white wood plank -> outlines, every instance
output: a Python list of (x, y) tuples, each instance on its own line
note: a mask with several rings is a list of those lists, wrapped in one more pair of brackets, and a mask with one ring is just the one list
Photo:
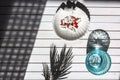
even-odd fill
[[(91, 22), (105, 22), (103, 23), (108, 22), (120, 22), (120, 17), (118, 16), (91, 16)], [(43, 16), (41, 21), (44, 22), (48, 21), (51, 22), (53, 21), (54, 16), (52, 15), (45, 15)]]
[[(91, 80), (89, 79), (98, 80), (106, 80), (104, 79), (113, 80), (111, 79), (116, 80), (119, 78), (119, 73), (117, 72), (111, 73), (107, 73), (103, 75), (99, 76), (94, 75), (88, 72), (74, 72), (70, 73), (68, 76), (67, 74), (68, 78), (64, 80), (84, 80), (82, 79), (89, 80), (87, 79)], [(25, 80), (30, 80), (31, 79), (38, 80), (36, 79), (40, 80), (44, 80), (44, 77), (41, 75), (44, 73), (40, 72), (42, 73), (38, 72), (40, 73), (34, 72), (27, 72), (26, 77), (25, 75)]]
[[(90, 23), (89, 30), (101, 29), (108, 30), (120, 30), (120, 23)], [(40, 23), (39, 31), (40, 30), (53, 30), (53, 26), (52, 22), (44, 22)]]
[[(102, 1), (90, 1), (78, 0), (79, 1), (88, 7), (120, 7), (120, 3), (115, 1), (106, 1), (108, 2)], [(60, 1), (62, 0), (57, 1), (53, 0), (55, 1), (47, 1), (46, 6), (59, 6), (62, 2), (66, 2), (64, 1)]]
[[(41, 55), (43, 56), (39, 55), (32, 55), (30, 60), (29, 63), (37, 63), (35, 62), (39, 63), (43, 63), (44, 62), (49, 63), (50, 62), (49, 59), (49, 55)], [(86, 56), (74, 56), (73, 61), (74, 64), (76, 64), (79, 63), (77, 64), (81, 63), (85, 63)], [(111, 56), (112, 63), (120, 63), (120, 56)]]
[[(50, 48), (33, 48), (32, 55), (42, 55), (40, 56), (45, 55), (49, 55), (50, 53)], [(86, 54), (86, 48), (73, 48), (72, 51), (75, 56), (87, 55)], [(116, 56), (120, 56), (119, 51), (120, 53), (120, 49), (111, 49), (109, 48), (107, 52), (110, 54), (108, 55), (112, 55), (111, 56), (113, 55)], [(58, 51), (61, 51), (61, 48), (57, 48)], [(67, 49), (68, 49), (68, 48), (67, 47)]]
[[(56, 34), (53, 30), (51, 31), (38, 31), (37, 38), (48, 38), (49, 40), (52, 39), (57, 39), (55, 38), (60, 39), (60, 37), (56, 35)], [(120, 32), (115, 32), (117, 31), (113, 32), (107, 31), (111, 39), (120, 39)], [(91, 32), (92, 31), (88, 31), (84, 36), (79, 39), (88, 39), (88, 37)]]
[(107, 73), (103, 75), (99, 76), (94, 75), (88, 72), (87, 73), (83, 72), (81, 73), (77, 72), (79, 73), (72, 73), (67, 76), (70, 76), (66, 79), (74, 79), (72, 80), (79, 79), (77, 80), (88, 79), (86, 80), (90, 79), (97, 80), (95, 79), (101, 80), (99, 79), (103, 80), (107, 79), (111, 80), (114, 79), (114, 80), (119, 78), (118, 75), (119, 77), (119, 73), (114, 73), (116, 72), (112, 73)]
[[(65, 44), (67, 44), (68, 47), (86, 47), (87, 43), (87, 40), (79, 40), (69, 41), (61, 39), (62, 40), (39, 40), (37, 39), (35, 43), (34, 47), (50, 47), (50, 46), (52, 43), (56, 45), (57, 47), (61, 47)], [(120, 40), (111, 40), (110, 48), (111, 47), (120, 47), (120, 44), (117, 43), (120, 43)]]
[[(86, 64), (72, 64), (71, 67), (72, 67), (69, 71), (77, 72), (88, 71), (85, 65)], [(28, 69), (27, 67), (27, 72), (33, 72), (31, 71), (35, 72), (33, 71), (38, 72), (42, 72), (43, 70), (43, 65), (41, 64), (29, 64)], [(115, 72), (119, 72), (120, 70), (120, 64), (112, 64), (110, 70), (108, 71), (112, 72), (110, 71)], [(50, 63), (49, 66), (50, 68)], [(33, 69), (33, 67), (34, 67), (34, 68)]]
[[(88, 10), (89, 10), (91, 15), (116, 15), (114, 16), (119, 15), (120, 15), (120, 8), (88, 8)], [(54, 15), (55, 14), (58, 7), (46, 7), (44, 11), (44, 14), (50, 15)]]

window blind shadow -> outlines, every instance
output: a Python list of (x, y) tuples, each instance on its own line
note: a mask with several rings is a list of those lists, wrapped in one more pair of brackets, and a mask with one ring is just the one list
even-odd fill
[(29, 60), (34, 44), (37, 33), (41, 19), (46, 2), (46, 0), (1, 0), (0, 3), (0, 80), (24, 80), (24, 78), (27, 67)]

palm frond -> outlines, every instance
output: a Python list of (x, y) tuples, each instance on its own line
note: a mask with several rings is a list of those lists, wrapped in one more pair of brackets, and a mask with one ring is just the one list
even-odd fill
[(50, 80), (50, 73), (49, 68), (47, 64), (43, 63), (43, 75), (45, 79), (46, 80)]
[(62, 79), (66, 79), (67, 77), (65, 76), (71, 72), (69, 71), (68, 71), (71, 67), (73, 55), (72, 54), (72, 48), (68, 48), (70, 49), (66, 52), (66, 45), (63, 47), (60, 54), (59, 55), (55, 45), (53, 45), (50, 49), (50, 60), (51, 70), (52, 76), (52, 80)]

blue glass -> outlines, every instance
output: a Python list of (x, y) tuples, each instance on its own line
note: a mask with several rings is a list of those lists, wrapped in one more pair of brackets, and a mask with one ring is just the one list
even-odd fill
[(95, 50), (90, 51), (87, 56), (86, 59), (86, 63), (85, 61), (86, 65), (86, 66), (89, 72), (91, 72), (93, 74), (98, 75), (102, 75), (106, 73), (106, 71), (107, 73), (111, 66), (111, 59), (108, 53), (102, 50), (98, 49), (93, 49)]

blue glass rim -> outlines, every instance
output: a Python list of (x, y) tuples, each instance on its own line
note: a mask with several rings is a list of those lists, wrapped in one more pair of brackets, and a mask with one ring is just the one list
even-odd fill
[[(90, 51), (87, 55), (85, 62), (87, 68), (89, 72), (95, 75), (102, 75), (108, 72), (111, 66), (111, 59), (108, 53), (102, 50), (98, 49), (93, 49), (95, 50)], [(99, 55), (99, 56), (101, 59), (101, 64), (100, 62), (99, 67), (98, 65), (96, 69), (95, 67), (91, 65), (90, 61), (89, 61), (91, 56), (95, 54), (95, 55)]]

